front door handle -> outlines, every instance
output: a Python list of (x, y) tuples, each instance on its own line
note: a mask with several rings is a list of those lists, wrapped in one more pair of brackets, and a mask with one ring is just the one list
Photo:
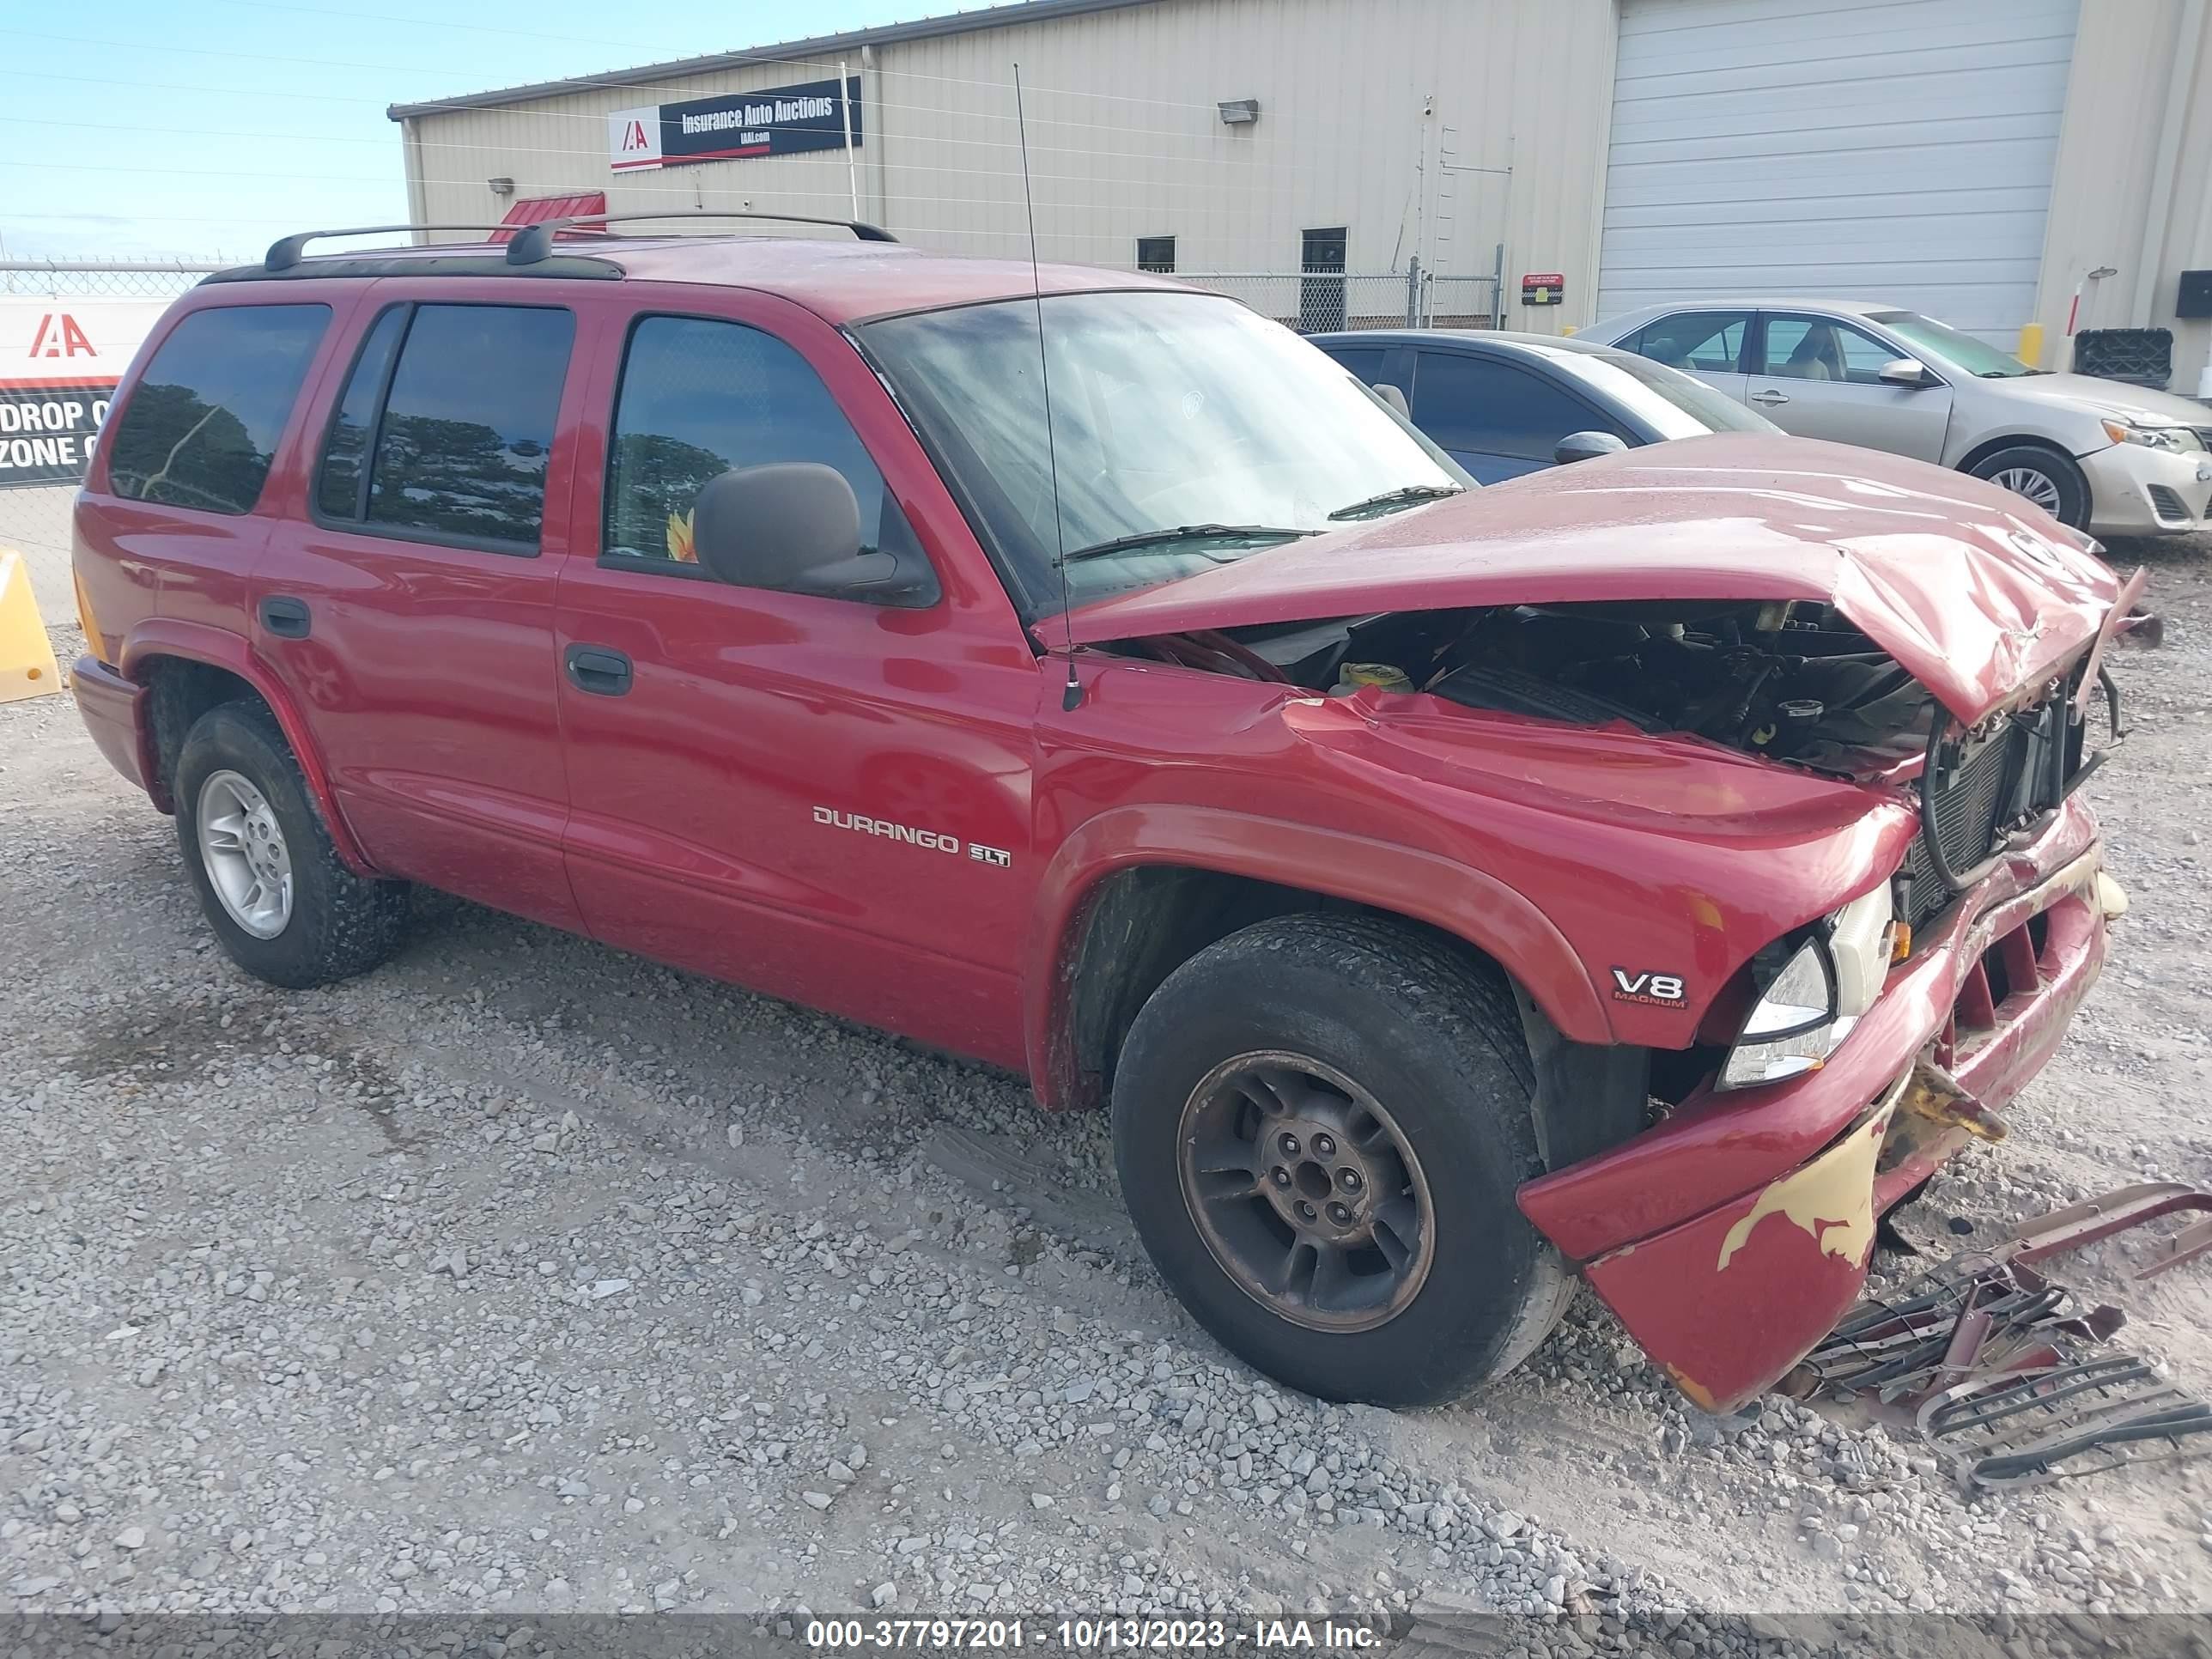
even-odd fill
[(1768, 406), (1776, 406), (1787, 404), (1791, 400), (1787, 394), (1772, 388), (1766, 388), (1750, 394), (1748, 401)]
[(262, 599), (257, 609), (263, 627), (270, 633), (285, 638), (307, 638), (311, 631), (312, 621), (310, 609), (304, 601), (289, 596), (273, 595)]
[(633, 676), (632, 660), (622, 653), (603, 647), (574, 644), (568, 647), (564, 655), (565, 669), (570, 682), (580, 690), (596, 695), (612, 696), (624, 695), (631, 689)]

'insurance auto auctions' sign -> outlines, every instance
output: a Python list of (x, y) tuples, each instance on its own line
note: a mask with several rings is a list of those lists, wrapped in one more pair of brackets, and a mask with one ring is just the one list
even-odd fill
[(118, 379), (149, 331), (167, 307), (161, 301), (72, 300), (11, 296), (0, 299), (0, 489), (77, 483), (82, 479)]
[(609, 163), (614, 171), (641, 170), (729, 159), (778, 155), (844, 148), (848, 109), (852, 144), (861, 143), (861, 102), (860, 77), (852, 76), (841, 83), (837, 79), (619, 111), (608, 116)]

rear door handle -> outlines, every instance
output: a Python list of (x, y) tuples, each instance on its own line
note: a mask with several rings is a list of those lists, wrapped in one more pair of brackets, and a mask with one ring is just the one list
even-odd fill
[(566, 672), (571, 683), (583, 692), (611, 696), (624, 695), (631, 689), (633, 676), (632, 660), (621, 653), (605, 647), (575, 644), (567, 647), (564, 658)]
[(289, 596), (276, 595), (263, 598), (257, 609), (263, 627), (271, 634), (287, 638), (307, 638), (311, 631), (312, 621), (310, 609), (303, 600)]
[(1791, 400), (1787, 394), (1773, 388), (1766, 388), (1751, 394), (1748, 401), (1769, 406), (1785, 404)]

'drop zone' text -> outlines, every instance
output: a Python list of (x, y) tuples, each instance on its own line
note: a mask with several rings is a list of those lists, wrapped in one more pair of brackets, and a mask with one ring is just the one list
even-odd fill
[(109, 406), (112, 386), (38, 386), (0, 389), (0, 489), (25, 485), (78, 483), (82, 479)]

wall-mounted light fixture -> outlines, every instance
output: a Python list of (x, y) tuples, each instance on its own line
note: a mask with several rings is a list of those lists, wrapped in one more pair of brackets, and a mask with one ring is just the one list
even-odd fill
[(502, 198), (512, 196), (515, 190), (515, 181), (511, 176), (497, 176), (486, 180), (493, 195)]
[(1260, 115), (1260, 105), (1257, 98), (1220, 101), (1218, 106), (1220, 119), (1224, 125), (1237, 125), (1255, 123)]

